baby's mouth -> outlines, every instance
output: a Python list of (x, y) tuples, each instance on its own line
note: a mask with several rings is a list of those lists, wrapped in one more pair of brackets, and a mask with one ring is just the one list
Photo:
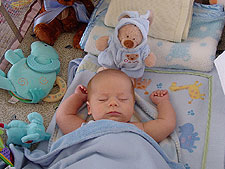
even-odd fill
[(122, 113), (115, 111), (110, 111), (112, 112), (108, 112), (107, 114), (114, 115), (120, 115)]

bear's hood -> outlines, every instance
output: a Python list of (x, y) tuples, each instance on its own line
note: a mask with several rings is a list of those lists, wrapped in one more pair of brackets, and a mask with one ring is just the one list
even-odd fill
[(121, 27), (126, 25), (128, 24), (132, 24), (137, 26), (140, 30), (142, 34), (143, 38), (142, 42), (135, 48), (138, 48), (144, 44), (147, 43), (147, 37), (149, 30), (149, 26), (150, 24), (148, 18), (150, 15), (150, 11), (146, 11), (148, 12), (144, 15), (138, 15), (140, 14), (136, 11), (126, 11), (122, 13), (119, 18), (122, 16), (128, 15), (130, 17), (128, 18), (122, 18), (119, 22), (115, 28), (115, 32), (114, 33), (113, 38), (116, 42), (120, 44), (120, 42), (118, 38), (118, 32)]

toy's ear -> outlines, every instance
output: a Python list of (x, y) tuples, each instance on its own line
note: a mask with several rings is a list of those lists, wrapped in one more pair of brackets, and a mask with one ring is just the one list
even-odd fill
[(43, 119), (41, 115), (42, 114), (40, 114), (36, 112), (33, 112), (29, 114), (28, 115), (27, 117), (30, 122), (33, 122), (31, 121), (35, 120), (40, 123), (43, 124)]
[(152, 11), (150, 11), (149, 17), (146, 19), (149, 20), (149, 25), (151, 25), (153, 20), (154, 15)]
[(138, 18), (139, 16), (139, 15), (138, 11), (125, 11), (122, 13), (121, 14), (118, 18), (118, 22), (119, 21), (123, 18)]
[(38, 72), (45, 73), (55, 72), (53, 71), (59, 72), (60, 67), (60, 63), (58, 59), (50, 59), (49, 58), (50, 62), (49, 64), (42, 64), (37, 61), (36, 56), (33, 55), (29, 55), (27, 59), (27, 63), (30, 68)]
[(151, 25), (153, 20), (153, 16), (154, 16), (152, 11), (148, 10), (147, 10), (146, 14), (140, 16), (140, 18), (145, 19), (147, 19), (149, 21), (149, 25)]
[(120, 15), (118, 19), (119, 22), (122, 18), (130, 18), (130, 16), (126, 14), (124, 15)]

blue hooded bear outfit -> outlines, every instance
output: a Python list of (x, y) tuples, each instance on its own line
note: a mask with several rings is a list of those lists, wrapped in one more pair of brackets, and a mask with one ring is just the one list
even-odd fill
[[(119, 18), (120, 18), (127, 15), (130, 17), (128, 18), (122, 18), (119, 22), (117, 26), (116, 25), (114, 33), (109, 39), (108, 44), (109, 44), (107, 48), (99, 54), (98, 59), (99, 64), (107, 68), (119, 69), (124, 72), (129, 76), (133, 78), (138, 78), (143, 76), (144, 71), (145, 67), (145, 63), (144, 62), (146, 58), (150, 53), (150, 48), (147, 42), (147, 37), (149, 29), (149, 25), (150, 25), (148, 18), (150, 15), (150, 11), (146, 12), (148, 13), (144, 15), (139, 15), (139, 13), (135, 11), (126, 11), (121, 14)], [(143, 37), (142, 41), (139, 45), (134, 48), (126, 48), (122, 46), (119, 39), (118, 38), (118, 33), (119, 29), (128, 24), (132, 24), (138, 27), (141, 32)], [(139, 56), (134, 60), (129, 60), (126, 55), (132, 55), (134, 54)]]

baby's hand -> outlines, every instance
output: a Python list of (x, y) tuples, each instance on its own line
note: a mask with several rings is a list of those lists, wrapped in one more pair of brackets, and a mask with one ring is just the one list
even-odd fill
[(157, 91), (153, 91), (150, 96), (150, 98), (154, 104), (158, 105), (159, 103), (165, 100), (169, 100), (169, 94), (167, 90), (155, 90)]
[(86, 87), (82, 85), (78, 85), (75, 90), (74, 93), (78, 94), (83, 102), (86, 102), (87, 100), (87, 91)]

